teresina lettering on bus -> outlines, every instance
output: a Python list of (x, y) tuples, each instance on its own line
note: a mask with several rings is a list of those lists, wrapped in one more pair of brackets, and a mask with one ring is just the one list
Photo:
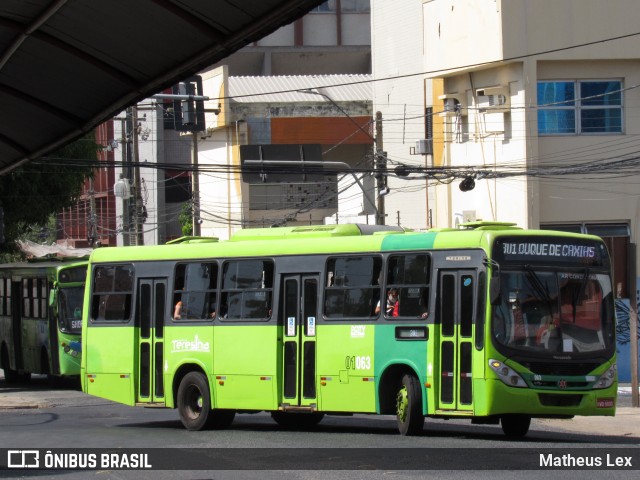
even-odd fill
[(188, 351), (197, 352), (210, 352), (210, 347), (209, 342), (202, 342), (196, 334), (194, 340), (186, 340), (180, 339), (176, 340), (172, 340), (172, 352)]

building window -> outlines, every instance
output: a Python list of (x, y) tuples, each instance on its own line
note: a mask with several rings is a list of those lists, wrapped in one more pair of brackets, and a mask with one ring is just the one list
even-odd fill
[(329, 0), (325, 2), (314, 8), (309, 12), (311, 13), (334, 13), (336, 10), (336, 0)]
[(341, 0), (340, 4), (341, 12), (346, 13), (370, 13), (370, 0)]
[(538, 134), (543, 135), (576, 135), (610, 133), (622, 133), (622, 82), (617, 80), (591, 80), (589, 81), (539, 81), (537, 86), (538, 122)]

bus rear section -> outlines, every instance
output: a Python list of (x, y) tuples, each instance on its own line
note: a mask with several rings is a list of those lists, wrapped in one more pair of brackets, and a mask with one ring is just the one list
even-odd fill
[(78, 377), (80, 370), (82, 307), (86, 274), (86, 262), (75, 260), (37, 261), (5, 265), (0, 268), (0, 352), (0, 361), (8, 384), (29, 381), (31, 374), (47, 374), (52, 383), (63, 377)]

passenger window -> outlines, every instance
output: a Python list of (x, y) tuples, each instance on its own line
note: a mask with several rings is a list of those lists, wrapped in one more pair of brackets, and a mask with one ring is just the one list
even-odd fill
[(389, 257), (387, 269), (386, 290), (384, 313), (385, 317), (425, 318), (429, 317), (430, 257), (426, 254), (406, 254), (404, 255), (393, 255)]
[(175, 321), (186, 320), (212, 320), (218, 315), (217, 299), (218, 265), (213, 262), (194, 262), (192, 263), (180, 264), (176, 266), (175, 274), (174, 297), (172, 314)]
[(95, 267), (93, 285), (91, 304), (91, 319), (96, 322), (107, 321), (114, 321), (127, 322), (131, 317), (133, 291), (134, 267), (131, 265), (107, 265)]
[(242, 320), (246, 319), (253, 320), (271, 318), (272, 300), (274, 277), (274, 263), (270, 260), (252, 259), (250, 260), (239, 260), (226, 262), (223, 267), (220, 313), (223, 319), (232, 320)]
[(380, 299), (380, 275), (382, 267), (382, 258), (375, 256), (354, 256), (350, 257), (341, 257), (329, 259), (327, 265), (327, 275), (325, 289), (325, 296), (324, 315), (330, 319), (355, 318), (371, 318), (375, 316), (376, 307)]

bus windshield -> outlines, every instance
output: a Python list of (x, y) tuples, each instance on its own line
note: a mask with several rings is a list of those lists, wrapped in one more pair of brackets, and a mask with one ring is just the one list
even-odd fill
[(605, 274), (572, 271), (549, 272), (534, 270), (531, 266), (519, 271), (501, 271), (501, 302), (493, 308), (492, 333), (497, 345), (528, 352), (533, 355), (542, 357), (563, 354), (597, 353), (610, 349), (615, 341), (615, 324), (610, 277)]
[(82, 321), (82, 311), (84, 292), (84, 286), (71, 287), (61, 288), (59, 292), (59, 327), (61, 331), (71, 333), (81, 333)]

